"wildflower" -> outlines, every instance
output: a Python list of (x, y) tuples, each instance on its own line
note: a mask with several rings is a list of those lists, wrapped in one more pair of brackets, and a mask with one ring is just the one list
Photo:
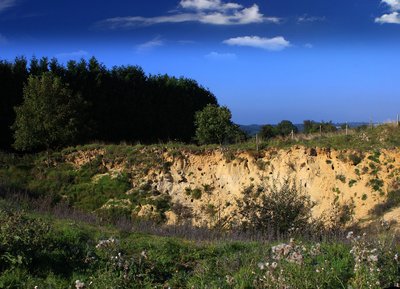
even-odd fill
[(275, 262), (274, 261), (271, 265), (271, 266), (273, 269), (277, 268), (278, 264)]
[(116, 238), (111, 237), (111, 238), (104, 240), (100, 240), (98, 244), (94, 247), (96, 247), (96, 249), (101, 249), (105, 248), (110, 247), (118, 243), (118, 240), (114, 239)]
[(399, 253), (396, 253), (394, 259), (397, 263), (399, 261), (398, 254)]
[(226, 281), (228, 285), (233, 285), (234, 279), (232, 276), (228, 275), (226, 275)]
[(372, 255), (368, 256), (368, 261), (373, 262), (377, 262), (378, 260), (378, 256), (376, 255)]
[(141, 253), (141, 256), (145, 259), (147, 259), (148, 258), (147, 253), (144, 249)]
[(349, 231), (346, 237), (346, 239), (351, 239), (353, 236), (353, 231)]
[(76, 280), (75, 283), (75, 288), (78, 289), (84, 288), (85, 286), (84, 282), (79, 281), (81, 280)]
[(262, 262), (260, 262), (256, 265), (258, 266), (260, 270), (264, 270), (265, 268), (265, 264)]

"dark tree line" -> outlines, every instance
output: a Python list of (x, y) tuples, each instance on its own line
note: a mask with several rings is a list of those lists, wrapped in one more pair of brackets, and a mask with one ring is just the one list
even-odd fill
[(12, 62), (0, 60), (0, 148), (6, 149), (11, 147), (14, 141), (12, 126), (16, 120), (15, 108), (23, 103), (23, 89), (29, 77), (40, 77), (44, 74), (49, 74), (61, 80), (73, 95), (79, 95), (82, 101), (82, 107), (79, 112), (80, 131), (75, 143), (85, 143), (91, 141), (118, 142), (122, 141), (133, 142), (139, 141), (145, 143), (174, 140), (187, 142), (192, 140), (195, 135), (194, 117), (196, 112), (201, 110), (208, 104), (217, 104), (217, 100), (213, 94), (193, 80), (185, 78), (177, 78), (166, 75), (147, 75), (139, 66), (117, 66), (110, 69), (97, 61), (94, 57), (89, 60), (70, 61), (65, 65), (60, 65), (56, 59), (43, 58), (39, 59), (33, 58), (28, 62), (24, 57), (19, 57)]

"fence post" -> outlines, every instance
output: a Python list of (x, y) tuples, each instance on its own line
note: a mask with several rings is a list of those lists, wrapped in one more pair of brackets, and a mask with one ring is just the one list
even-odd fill
[(258, 134), (256, 134), (256, 147), (257, 153), (259, 151), (258, 138)]

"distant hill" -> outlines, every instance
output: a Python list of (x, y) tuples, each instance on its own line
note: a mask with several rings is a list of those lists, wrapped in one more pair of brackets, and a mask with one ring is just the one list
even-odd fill
[[(261, 128), (264, 125), (256, 124), (252, 124), (250, 125), (239, 125), (241, 129), (249, 135), (251, 136), (255, 136), (256, 134), (260, 132)], [(349, 122), (348, 124), (349, 128), (355, 128), (363, 125), (367, 125), (370, 123), (364, 122)], [(304, 130), (304, 126), (301, 122), (301, 124), (296, 124), (294, 125), (298, 128), (299, 132), (302, 132)], [(340, 128), (344, 123), (334, 123), (334, 125), (338, 128)], [(277, 124), (273, 124), (274, 127)]]

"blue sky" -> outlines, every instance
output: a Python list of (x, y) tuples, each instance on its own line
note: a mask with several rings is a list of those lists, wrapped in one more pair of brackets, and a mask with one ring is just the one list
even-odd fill
[(217, 96), (219, 103), (230, 107), (235, 122), (243, 124), (260, 123), (276, 123), (283, 119), (301, 122), (305, 119), (343, 121), (367, 121), (371, 118), (377, 122), (393, 119), (400, 113), (399, 57), (400, 45), (400, 0), (230, 0), (162, 0), (133, 1), (75, 0), (65, 1), (43, 0), (0, 0), (0, 58), (12, 60), (17, 55), (57, 57), (62, 61), (95, 56), (107, 66), (126, 64), (141, 65), (146, 72), (153, 74), (164, 73), (196, 79), (202, 85), (208, 88)]

